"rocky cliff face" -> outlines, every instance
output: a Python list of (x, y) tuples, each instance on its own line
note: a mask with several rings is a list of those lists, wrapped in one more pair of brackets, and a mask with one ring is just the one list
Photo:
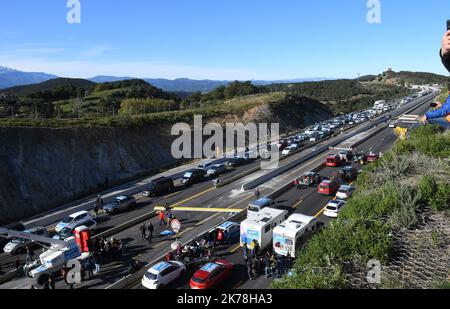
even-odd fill
[(171, 137), (167, 135), (166, 130), (150, 127), (139, 129), (111, 128), (84, 128), (62, 129), (34, 128), (0, 128), (0, 141), (1, 145), (0, 156), (0, 223), (26, 217), (65, 203), (82, 196), (130, 179), (151, 173), (153, 171), (176, 163), (170, 153)]
[[(62, 129), (40, 128), (0, 128), (0, 225), (29, 217), (101, 190), (124, 182), (151, 174), (151, 173), (178, 163), (171, 155), (171, 144), (176, 137), (170, 136), (170, 127), (168, 123), (164, 127), (154, 126), (139, 128), (66, 128)], [(226, 122), (279, 122), (281, 128), (298, 128), (331, 117), (330, 111), (317, 101), (291, 97), (281, 102), (261, 105), (248, 111), (241, 117), (229, 115), (220, 119), (211, 119), (211, 121)]]

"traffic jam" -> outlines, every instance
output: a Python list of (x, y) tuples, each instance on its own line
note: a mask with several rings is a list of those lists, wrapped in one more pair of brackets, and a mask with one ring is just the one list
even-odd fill
[[(93, 210), (76, 212), (64, 218), (53, 228), (43, 227), (26, 228), (18, 223), (0, 228), (0, 241), (4, 254), (13, 257), (11, 265), (0, 265), (4, 269), (10, 267), (20, 275), (32, 278), (34, 288), (51, 288), (56, 278), (61, 278), (70, 289), (76, 284), (100, 274), (102, 265), (124, 258), (124, 243), (121, 239), (96, 237), (103, 218), (134, 211), (141, 198), (152, 199), (183, 190), (212, 179), (215, 184), (220, 183), (221, 176), (232, 170), (265, 159), (259, 146), (257, 158), (247, 149), (241, 156), (235, 151), (235, 157), (219, 164), (213, 164), (211, 160), (201, 162), (197, 168), (186, 170), (178, 183), (169, 177), (162, 177), (152, 180), (138, 197), (130, 195), (119, 195), (106, 204), (100, 194), (95, 201)], [(140, 281), (142, 287), (152, 289), (171, 287), (179, 280), (184, 282), (181, 287), (195, 289), (216, 289), (236, 269), (236, 263), (220, 257), (222, 251), (234, 245), (238, 245), (245, 259), (245, 268), (238, 268), (247, 274), (250, 281), (259, 276), (278, 278), (287, 274), (304, 239), (317, 232), (320, 227), (317, 218), (276, 208), (274, 201), (267, 197), (260, 198), (258, 188), (254, 199), (248, 205), (246, 217), (243, 221), (227, 221), (203, 235), (184, 245), (176, 241), (171, 247), (173, 251), (164, 256), (147, 270)], [(293, 180), (294, 187), (300, 191), (309, 188), (315, 188), (317, 194), (332, 197), (324, 209), (323, 216), (336, 219), (355, 189), (352, 185), (359, 175), (355, 167), (371, 163), (381, 158), (381, 154), (357, 152), (352, 149), (336, 149), (336, 153), (329, 153), (323, 166), (336, 169), (335, 175), (328, 178), (315, 171), (308, 172)], [(401, 103), (384, 106), (382, 111), (372, 109), (339, 117), (314, 125), (293, 136), (280, 140), (277, 146), (282, 156), (290, 156), (309, 144), (343, 132), (344, 127), (358, 124), (398, 107)], [(155, 236), (156, 227), (152, 224), (139, 226), (142, 238), (151, 242), (154, 237), (175, 237), (181, 231), (181, 223), (166, 202), (163, 210), (156, 211), (161, 232)], [(130, 260), (127, 275), (133, 275), (144, 267), (134, 260)], [(67, 262), (76, 260), (82, 269), (75, 275)], [(267, 145), (268, 152), (275, 145)]]

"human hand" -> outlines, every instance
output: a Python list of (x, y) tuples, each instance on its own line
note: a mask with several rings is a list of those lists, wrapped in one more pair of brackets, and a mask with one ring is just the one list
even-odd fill
[(442, 57), (445, 58), (450, 57), (450, 31), (447, 31), (444, 36), (442, 40), (441, 53)]
[(423, 124), (428, 124), (428, 119), (426, 115), (425, 115), (421, 117), (420, 116), (419, 121)]

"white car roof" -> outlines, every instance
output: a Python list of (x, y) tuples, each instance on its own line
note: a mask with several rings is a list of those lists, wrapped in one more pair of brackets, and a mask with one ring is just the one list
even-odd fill
[(84, 214), (89, 214), (88, 211), (81, 211), (74, 213), (68, 216), (74, 218)]

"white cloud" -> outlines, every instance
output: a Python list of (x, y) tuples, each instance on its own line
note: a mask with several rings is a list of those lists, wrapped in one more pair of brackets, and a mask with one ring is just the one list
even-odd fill
[(100, 56), (110, 51), (118, 50), (117, 49), (117, 48), (113, 46), (107, 45), (99, 45), (87, 49), (81, 52), (80, 55), (83, 57), (92, 58)]
[(40, 58), (10, 57), (0, 55), (0, 64), (12, 68), (23, 71), (44, 72), (64, 77), (72, 77), (87, 78), (99, 75), (127, 76), (141, 78), (165, 78), (172, 79), (184, 77), (194, 79), (235, 80), (264, 79), (269, 76), (262, 76), (261, 72), (238, 68), (208, 67), (185, 65), (167, 62), (135, 61), (122, 61), (110, 63), (102, 62), (91, 60), (82, 60), (64, 61), (52, 60), (44, 57)]

